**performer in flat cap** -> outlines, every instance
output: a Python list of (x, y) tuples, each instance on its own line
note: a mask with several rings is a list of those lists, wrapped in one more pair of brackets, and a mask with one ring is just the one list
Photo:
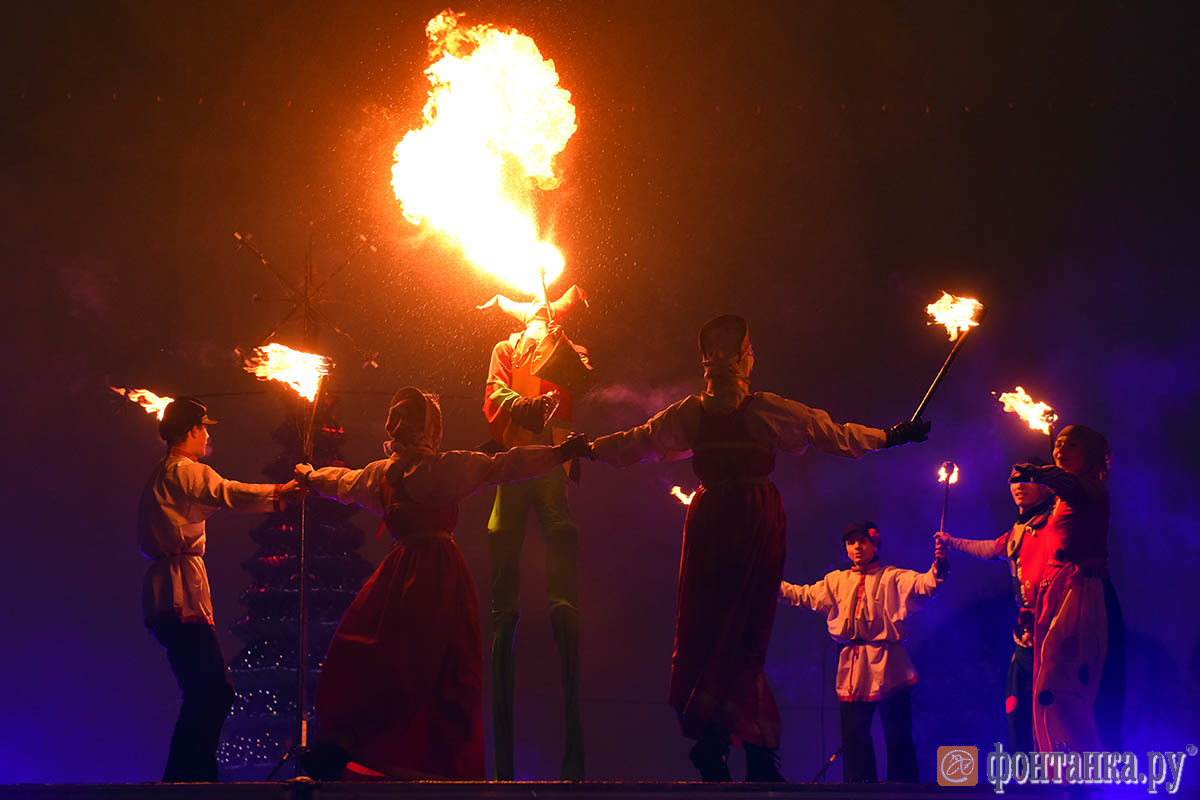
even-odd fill
[[(560, 778), (580, 781), (584, 776), (584, 746), (580, 706), (579, 618), (577, 580), (577, 527), (567, 503), (567, 472), (564, 468), (527, 481), (498, 486), (488, 527), (492, 570), (494, 779), (511, 781), (514, 776), (513, 729), (514, 705), (514, 642), (519, 616), (519, 568), (527, 518), (532, 507), (545, 535), (547, 591), (552, 632), (559, 652), (565, 716), (565, 745)], [(521, 323), (522, 329), (493, 346), (483, 407), (494, 440), (501, 449), (530, 443), (551, 444), (563, 441), (570, 434), (573, 414), (572, 371), (554, 367), (568, 363), (578, 375), (590, 368), (586, 350), (561, 336), (561, 321), (576, 306), (587, 303), (585, 294), (573, 285), (559, 300), (547, 303), (542, 295), (531, 302), (515, 302), (498, 294), (480, 308), (497, 306)]]
[(748, 380), (755, 360), (744, 318), (728, 314), (710, 321), (700, 330), (699, 343), (707, 385), (703, 394), (688, 396), (632, 430), (599, 438), (594, 443), (594, 458), (622, 467), (646, 460), (664, 460), (692, 455), (693, 468), (701, 483), (686, 516), (679, 578), (675, 640), (669, 694), (685, 736), (697, 740), (689, 755), (705, 781), (730, 781), (727, 759), (732, 736), (741, 741), (746, 751), (748, 781), (778, 781), (779, 714), (763, 671), (785, 556), (785, 515), (779, 492), (770, 479), (777, 450), (800, 454), (811, 446), (836, 456), (859, 457), (873, 450), (927, 439), (929, 422), (903, 422), (886, 431), (861, 425), (834, 423), (827, 413), (770, 393), (751, 393)]
[(588, 442), (579, 434), (556, 446), (520, 447), (495, 455), (469, 451), (440, 451), (443, 418), (435, 396), (407, 386), (393, 396), (386, 423), (388, 456), (361, 469), (296, 465), (299, 482), (343, 503), (355, 503), (381, 516), (396, 543), (354, 599), (338, 627), (325, 661), (317, 693), (317, 744), (300, 759), (315, 779), (372, 778), (483, 780), (485, 771), (482, 713), (482, 659), (477, 591), (467, 565), (452, 537), (461, 500), (483, 487), (528, 479), (587, 452)]
[(182, 693), (182, 703), (162, 781), (167, 782), (215, 782), (219, 779), (216, 752), (223, 724), (234, 698), (234, 688), (215, 632), (209, 583), (203, 557), (206, 549), (206, 519), (221, 508), (253, 513), (279, 510), (281, 500), (298, 491), (298, 484), (251, 484), (227, 480), (198, 460), (205, 456), (209, 440), (208, 426), (216, 423), (207, 416), (207, 407), (194, 398), (182, 397), (167, 405), (159, 429), (169, 451), (154, 469), (141, 495), (138, 512), (138, 540), (141, 551), (152, 561), (143, 583), (143, 608), (145, 624), (164, 647)]

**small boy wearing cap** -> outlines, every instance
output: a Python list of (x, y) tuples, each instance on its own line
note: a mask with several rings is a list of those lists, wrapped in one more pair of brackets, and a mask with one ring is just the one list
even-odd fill
[(216, 423), (207, 416), (207, 407), (194, 398), (183, 397), (166, 406), (159, 430), (169, 450), (153, 471), (141, 495), (138, 512), (138, 544), (151, 563), (143, 582), (144, 622), (165, 650), (182, 692), (182, 703), (162, 781), (167, 782), (218, 781), (216, 754), (220, 733), (235, 692), (215, 632), (209, 583), (203, 558), (206, 546), (205, 520), (221, 507), (244, 512), (267, 512), (280, 509), (280, 501), (300, 489), (295, 480), (285, 484), (250, 484), (227, 480), (198, 460), (205, 455), (209, 439), (207, 426)]
[(877, 553), (881, 545), (878, 527), (871, 521), (852, 523), (841, 536), (852, 565), (850, 569), (832, 571), (819, 582), (805, 586), (780, 582), (780, 602), (826, 614), (829, 634), (844, 645), (839, 656), (836, 690), (840, 704), (845, 782), (874, 782), (878, 781), (870, 726), (878, 704), (886, 742), (888, 781), (918, 782), (917, 759), (912, 735), (911, 688), (917, 681), (916, 673), (902, 642), (906, 639), (904, 620), (922, 601), (935, 595), (948, 569), (944, 543), (936, 544), (934, 565), (925, 573), (880, 564)]

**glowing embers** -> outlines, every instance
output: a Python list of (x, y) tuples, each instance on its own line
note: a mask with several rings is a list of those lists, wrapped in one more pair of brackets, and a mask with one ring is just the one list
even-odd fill
[(430, 21), (427, 30), (433, 64), (424, 71), (431, 85), (424, 110), (425, 126), (408, 132), (395, 148), (391, 184), (405, 216), (413, 224), (424, 222), (459, 245), (470, 262), (520, 290), (534, 295), (558, 276), (565, 266), (562, 254), (539, 234), (536, 213), (541, 194), (560, 184), (553, 162), (577, 128), (570, 93), (560, 86), (553, 62), (543, 58), (533, 40), (515, 30), (502, 31), (489, 25), (460, 26), (461, 15), (447, 11)]
[[(957, 484), (959, 477), (959, 469), (957, 465), (952, 462), (945, 462), (939, 467), (938, 474), (938, 483), (944, 483), (948, 482), (950, 485)], [(947, 467), (951, 467), (952, 471), (948, 471)]]
[(931, 318), (930, 324), (939, 324), (946, 327), (951, 342), (955, 341), (958, 337), (979, 324), (980, 315), (984, 307), (977, 299), (958, 297), (945, 292), (938, 301), (927, 306), (926, 310)]
[(690, 505), (697, 491), (693, 491), (690, 493), (684, 493), (680, 486), (677, 485), (672, 487), (670, 494), (676, 497), (685, 506)]
[(173, 402), (173, 398), (164, 396), (161, 397), (146, 389), (132, 389), (116, 387), (110, 387), (111, 390), (142, 406), (148, 414), (155, 415), (161, 422), (167, 405)]
[(1058, 416), (1052, 407), (1045, 402), (1035, 401), (1021, 386), (1017, 386), (1013, 392), (1003, 392), (997, 398), (1003, 405), (1004, 411), (1015, 413), (1028, 424), (1031, 429), (1049, 435), (1052, 425), (1057, 422)]
[(328, 373), (331, 367), (331, 361), (325, 356), (297, 351), (276, 343), (271, 343), (263, 347), (257, 347), (246, 361), (244, 369), (263, 380), (275, 380), (289, 385), (302, 397), (312, 403), (315, 399), (321, 378)]

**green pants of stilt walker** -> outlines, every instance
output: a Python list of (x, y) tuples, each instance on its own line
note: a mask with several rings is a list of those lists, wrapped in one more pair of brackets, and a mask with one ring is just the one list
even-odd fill
[(580, 707), (579, 620), (577, 582), (577, 549), (578, 529), (567, 506), (565, 473), (560, 468), (533, 480), (499, 486), (488, 526), (491, 555), (493, 636), (492, 651), (494, 757), (493, 775), (496, 780), (514, 779), (513, 752), (514, 639), (519, 617), (519, 577), (520, 557), (529, 509), (533, 507), (546, 539), (546, 569), (550, 622), (560, 658), (565, 714), (565, 749), (560, 777), (565, 780), (581, 780), (584, 774), (584, 749)]

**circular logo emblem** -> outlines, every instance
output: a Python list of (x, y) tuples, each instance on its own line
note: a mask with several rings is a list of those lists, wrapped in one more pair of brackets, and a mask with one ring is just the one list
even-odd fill
[(967, 781), (973, 774), (975, 770), (975, 762), (972, 754), (964, 750), (954, 749), (944, 754), (939, 765), (941, 775), (947, 781), (953, 783), (962, 783)]

